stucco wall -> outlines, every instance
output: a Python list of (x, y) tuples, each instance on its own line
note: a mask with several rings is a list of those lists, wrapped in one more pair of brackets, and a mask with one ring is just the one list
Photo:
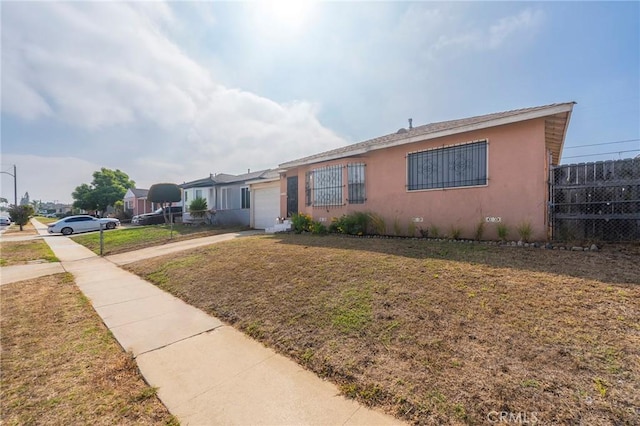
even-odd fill
[(211, 222), (215, 225), (225, 226), (236, 225), (242, 225), (249, 226), (250, 220), (250, 209), (231, 209), (227, 210), (217, 210)]
[[(500, 217), (510, 230), (509, 239), (519, 239), (515, 227), (528, 221), (533, 229), (533, 240), (545, 240), (547, 236), (546, 211), (547, 195), (546, 151), (544, 137), (544, 118), (518, 123), (373, 151), (361, 156), (299, 167), (286, 172), (287, 176), (298, 175), (298, 209), (313, 216), (315, 220), (325, 220), (328, 225), (332, 217), (355, 211), (375, 212), (384, 218), (389, 232), (393, 234), (393, 225), (396, 220), (405, 234), (413, 218), (422, 218), (423, 222), (415, 224), (427, 230), (432, 225), (436, 225), (442, 233), (448, 233), (452, 227), (461, 228), (462, 237), (471, 238), (478, 223), (488, 216)], [(414, 191), (406, 191), (407, 169), (407, 154), (415, 151), (475, 141), (488, 140), (488, 185), (479, 187), (454, 188)], [(363, 160), (366, 164), (366, 203), (326, 208), (305, 206), (305, 171), (331, 164), (346, 164)], [(497, 239), (496, 224), (486, 222), (484, 239)], [(281, 198), (281, 212), (286, 211), (286, 196)], [(286, 194), (286, 178), (281, 180), (281, 192)], [(346, 170), (342, 180), (345, 185), (344, 199), (346, 200)]]

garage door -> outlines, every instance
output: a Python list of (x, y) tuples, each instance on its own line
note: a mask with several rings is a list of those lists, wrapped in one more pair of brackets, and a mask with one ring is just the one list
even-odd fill
[(278, 182), (271, 187), (256, 189), (254, 189), (254, 228), (259, 229), (264, 229), (272, 226), (276, 223), (276, 219), (280, 214), (280, 186)]

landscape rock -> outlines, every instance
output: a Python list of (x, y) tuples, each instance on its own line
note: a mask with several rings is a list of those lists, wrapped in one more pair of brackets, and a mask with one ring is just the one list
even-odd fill
[(590, 248), (591, 251), (598, 251), (599, 249), (597, 245), (596, 244), (592, 244)]
[(573, 251), (583, 251), (583, 248), (578, 246), (575, 246), (570, 249)]

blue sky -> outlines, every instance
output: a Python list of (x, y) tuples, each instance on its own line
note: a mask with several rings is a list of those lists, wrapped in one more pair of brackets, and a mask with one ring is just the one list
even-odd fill
[[(414, 125), (559, 102), (576, 101), (563, 154), (563, 163), (632, 157), (640, 153), (640, 2), (321, 2), (281, 2), (235, 2), (1, 2), (2, 60), (1, 171), (12, 172), (12, 164), (17, 164), (19, 197), (28, 190), (32, 199), (69, 201), (76, 185), (90, 182), (92, 172), (102, 167), (123, 169), (141, 187), (164, 181), (179, 183), (219, 172), (238, 173), (265, 168), (318, 152), (394, 132), (412, 118)], [(1, 196), (13, 200), (13, 178), (2, 173)], [(626, 140), (630, 142), (579, 148), (583, 145)], [(589, 153), (597, 156), (569, 158)]]

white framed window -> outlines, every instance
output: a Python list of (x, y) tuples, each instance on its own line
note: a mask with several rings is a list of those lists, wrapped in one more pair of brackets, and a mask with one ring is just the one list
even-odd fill
[(229, 207), (229, 188), (225, 187), (221, 188), (220, 197), (220, 209), (228, 209)]
[(249, 209), (250, 207), (250, 190), (248, 187), (245, 187), (241, 188), (241, 208), (244, 209)]

